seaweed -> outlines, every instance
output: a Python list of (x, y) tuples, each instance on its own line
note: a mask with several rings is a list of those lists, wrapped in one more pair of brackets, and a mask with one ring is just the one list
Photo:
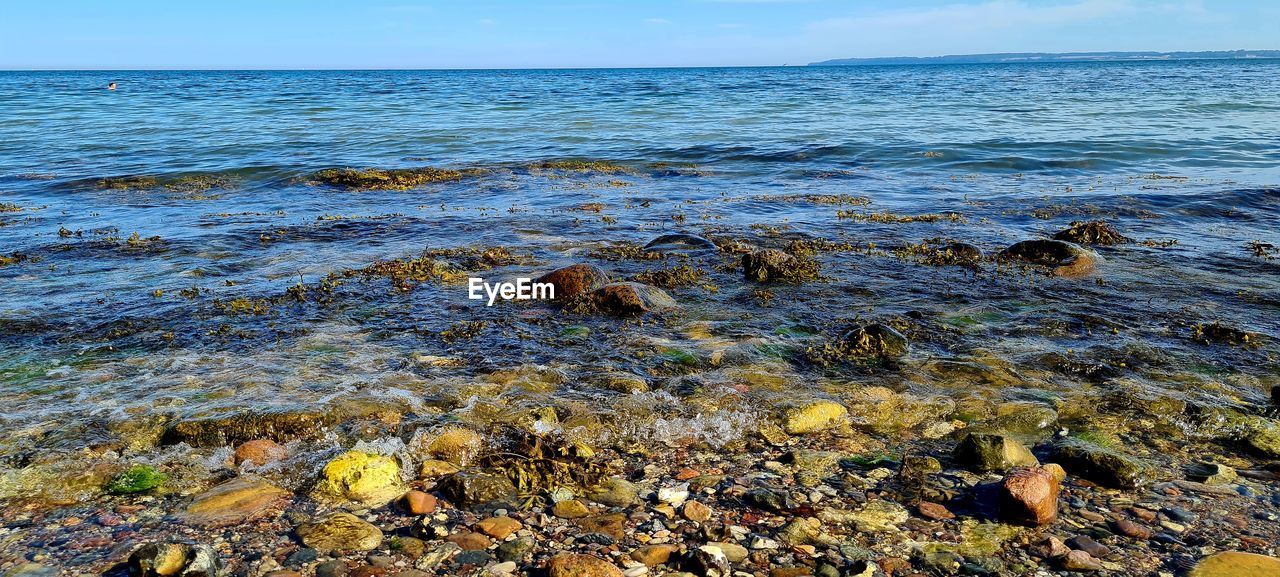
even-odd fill
[(148, 465), (136, 465), (115, 476), (106, 486), (105, 490), (110, 493), (120, 495), (126, 495), (147, 492), (161, 487), (167, 480), (167, 476)]
[(557, 434), (539, 435), (512, 425), (506, 425), (494, 435), (503, 450), (481, 455), (476, 461), (480, 467), (505, 473), (515, 486), (525, 508), (545, 505), (548, 495), (557, 488), (568, 488), (579, 494), (598, 486), (612, 473), (607, 463), (596, 456), (594, 449), (580, 442), (576, 442)]
[(1093, 221), (1072, 221), (1068, 228), (1053, 235), (1052, 239), (1067, 241), (1081, 244), (1107, 246), (1122, 244), (1130, 244), (1135, 241), (1121, 234), (1113, 227), (1106, 222), (1101, 220)]
[(962, 214), (953, 212), (912, 215), (899, 215), (886, 211), (875, 213), (870, 213), (859, 211), (841, 210), (837, 212), (837, 218), (883, 224), (900, 224), (921, 222), (932, 223), (946, 221), (956, 223), (966, 222), (966, 218)]
[(1196, 325), (1192, 327), (1192, 340), (1203, 345), (1222, 344), (1245, 347), (1250, 346), (1259, 346), (1261, 339), (1261, 335), (1226, 325), (1216, 321), (1211, 323)]
[(624, 173), (633, 173), (634, 169), (611, 161), (603, 160), (571, 159), (559, 159), (555, 160), (546, 160), (532, 163), (527, 167), (532, 170), (541, 170), (586, 173), (619, 174)]
[(310, 182), (354, 191), (375, 190), (406, 190), (427, 184), (458, 181), (478, 173), (476, 169), (458, 170), (427, 167), (419, 168), (387, 169), (367, 168), (363, 169), (347, 168), (335, 168), (320, 170), (312, 175)]
[(643, 283), (669, 289), (691, 286), (698, 286), (710, 292), (718, 291), (718, 287), (707, 279), (707, 271), (693, 267), (686, 263), (665, 268), (645, 271), (632, 276), (632, 280)]
[(10, 213), (21, 212), (23, 208), (17, 204), (0, 202), (0, 213)]
[(1275, 260), (1280, 254), (1280, 248), (1273, 244), (1254, 240), (1249, 243), (1249, 249), (1253, 256), (1267, 260)]

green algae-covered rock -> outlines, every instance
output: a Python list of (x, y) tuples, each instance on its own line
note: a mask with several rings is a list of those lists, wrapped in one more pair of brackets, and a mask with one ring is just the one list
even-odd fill
[(122, 495), (146, 492), (162, 487), (168, 477), (150, 465), (136, 465), (119, 474), (109, 482), (105, 488), (107, 492)]
[(381, 505), (389, 502), (404, 493), (404, 488), (401, 483), (399, 463), (392, 457), (352, 450), (338, 456), (325, 465), (321, 473), (321, 479), (316, 488), (317, 495), (323, 498), (349, 500), (365, 505)]
[(957, 464), (982, 472), (993, 471), (1002, 471), (1015, 467), (1034, 467), (1039, 465), (1039, 461), (1025, 446), (1013, 439), (1002, 435), (983, 433), (971, 433), (963, 438), (953, 452), (953, 458)]

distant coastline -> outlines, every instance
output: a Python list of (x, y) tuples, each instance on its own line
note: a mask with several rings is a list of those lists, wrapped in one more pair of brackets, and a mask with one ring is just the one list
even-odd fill
[(1003, 53), (952, 55), (929, 57), (891, 57), (835, 59), (811, 63), (807, 66), (853, 66), (886, 65), (971, 64), (1048, 62), (1103, 62), (1128, 61), (1220, 60), (1280, 58), (1280, 50), (1236, 50), (1232, 51), (1129, 52), (1032, 53)]

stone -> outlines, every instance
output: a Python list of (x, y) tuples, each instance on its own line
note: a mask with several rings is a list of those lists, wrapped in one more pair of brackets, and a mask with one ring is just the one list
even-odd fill
[(1042, 468), (1017, 468), (1010, 471), (1000, 483), (1000, 515), (1007, 520), (1033, 526), (1042, 526), (1053, 522), (1057, 516), (1057, 500), (1060, 489), (1059, 484), (1050, 472)]
[(470, 566), (480, 567), (492, 562), (492, 556), (486, 552), (481, 550), (464, 550), (455, 555), (453, 560), (457, 565), (465, 567)]
[(725, 542), (709, 542), (708, 545), (715, 546), (721, 550), (730, 563), (740, 563), (746, 560), (749, 555), (749, 549), (735, 543)]
[(1102, 566), (1100, 562), (1085, 551), (1077, 550), (1072, 550), (1062, 557), (1059, 558), (1059, 563), (1062, 568), (1068, 571), (1083, 572), (1089, 572), (1102, 570)]
[(1086, 535), (1077, 535), (1067, 540), (1065, 544), (1072, 549), (1084, 551), (1095, 557), (1104, 557), (1110, 553), (1110, 548), (1097, 542), (1092, 538)]
[(462, 532), (446, 536), (446, 541), (456, 544), (464, 551), (481, 551), (487, 549), (491, 544), (490, 539), (483, 534), (472, 532)]
[(1119, 534), (1135, 539), (1142, 540), (1151, 539), (1152, 533), (1150, 529), (1138, 523), (1123, 518), (1119, 518), (1112, 521), (1112, 528)]
[(547, 566), (547, 577), (624, 577), (622, 571), (613, 564), (598, 557), (582, 554), (563, 553), (551, 558)]
[(1097, 264), (1101, 259), (1098, 255), (1076, 244), (1060, 240), (1036, 239), (1016, 243), (997, 254), (997, 259), (1004, 261), (1019, 261), (1049, 268), (1054, 275), (1070, 278), (1084, 276), (1094, 272)]
[(690, 494), (688, 483), (674, 486), (660, 487), (657, 492), (657, 499), (661, 502), (676, 507), (681, 506), (688, 498)]
[(316, 577), (344, 577), (349, 573), (349, 568), (345, 562), (336, 560), (319, 563), (315, 568)]
[(523, 524), (516, 520), (508, 516), (500, 516), (483, 520), (477, 523), (476, 527), (479, 532), (499, 540), (503, 540), (510, 535), (523, 528)]
[(349, 513), (333, 513), (316, 521), (300, 525), (295, 531), (306, 546), (322, 551), (340, 551), (349, 550), (368, 551), (376, 549), (382, 543), (383, 533), (379, 528)]
[[(495, 564), (488, 568), (488, 574), (494, 577), (501, 577), (513, 575), (519, 567), (515, 562), (507, 561)], [(403, 573), (397, 576), (402, 577)]]
[(438, 504), (438, 500), (435, 496), (420, 490), (410, 490), (401, 498), (401, 505), (405, 511), (415, 515), (423, 515), (431, 513), (435, 511)]
[(1280, 422), (1262, 417), (1253, 417), (1246, 421), (1243, 439), (1245, 446), (1253, 452), (1261, 456), (1274, 459), (1280, 457)]
[(627, 520), (626, 514), (618, 513), (610, 513), (587, 517), (576, 520), (576, 522), (586, 533), (601, 533), (610, 536), (616, 540), (620, 540), (624, 537)]
[(497, 558), (503, 561), (510, 561), (519, 562), (528, 554), (533, 551), (535, 545), (532, 539), (525, 538), (520, 538), (505, 542), (499, 545), (496, 551)]
[(741, 262), (745, 279), (756, 282), (768, 282), (779, 281), (798, 277), (797, 270), (801, 262), (793, 256), (779, 249), (762, 249), (743, 255)]
[(639, 547), (630, 553), (630, 557), (634, 560), (643, 564), (648, 567), (653, 567), (664, 564), (668, 562), (672, 554), (679, 550), (677, 546), (669, 544), (659, 544)]
[(1134, 243), (1133, 239), (1123, 236), (1115, 228), (1104, 221), (1077, 221), (1070, 223), (1069, 227), (1053, 235), (1053, 240), (1065, 241), (1085, 245), (1096, 245), (1105, 246)]
[(662, 289), (636, 282), (619, 282), (608, 284), (591, 293), (592, 302), (599, 311), (615, 315), (632, 315), (665, 310), (674, 308), (678, 306), (675, 300)]
[(954, 519), (955, 515), (943, 505), (936, 503), (926, 501), (922, 501), (917, 506), (919, 513), (924, 517), (935, 520), (945, 520)]
[(909, 518), (909, 512), (899, 504), (883, 499), (878, 499), (869, 502), (861, 509), (848, 515), (847, 521), (855, 526), (859, 532), (881, 532), (897, 529), (897, 525), (906, 522)]
[(458, 466), (443, 460), (435, 459), (427, 459), (422, 461), (419, 468), (419, 478), (428, 479), (433, 479), (457, 473), (460, 469)]
[(614, 477), (605, 480), (591, 492), (587, 496), (593, 501), (611, 507), (627, 507), (637, 502), (638, 489), (634, 484), (621, 478)]
[(302, 548), (290, 554), (285, 558), (284, 565), (291, 567), (296, 567), (308, 564), (317, 560), (319, 556), (319, 552), (311, 548)]
[(238, 466), (245, 464), (257, 465), (259, 466), (282, 460), (287, 456), (287, 449), (270, 439), (254, 439), (241, 444), (235, 450), (233, 456), (233, 463)]
[(186, 443), (194, 447), (217, 447), (233, 445), (257, 439), (268, 438), (272, 439), (311, 438), (318, 436), (325, 430), (348, 416), (336, 411), (274, 411), (257, 413), (251, 412), (230, 414), (216, 417), (184, 419), (167, 427), (162, 436), (161, 443), (167, 445)]
[(586, 505), (579, 500), (575, 499), (563, 501), (554, 504), (552, 508), (552, 514), (557, 517), (564, 519), (577, 519), (590, 515), (590, 511)]
[(3, 573), (3, 577), (57, 577), (61, 574), (58, 568), (31, 562), (27, 562), (12, 567), (8, 569)]
[(803, 517), (796, 517), (778, 533), (779, 539), (788, 544), (793, 546), (817, 543), (821, 541), (822, 531), (821, 521), (815, 518)]
[(843, 344), (854, 354), (861, 356), (889, 359), (905, 356), (910, 349), (908, 338), (895, 329), (883, 323), (871, 323), (854, 329), (842, 336)]
[(1071, 474), (1109, 487), (1125, 489), (1134, 489), (1147, 482), (1150, 475), (1149, 467), (1138, 461), (1115, 451), (1075, 439), (1067, 439), (1054, 444), (1054, 459), (1059, 463)]
[(846, 420), (849, 410), (844, 406), (833, 401), (820, 400), (803, 405), (791, 408), (785, 411), (782, 416), (782, 428), (788, 435), (798, 435), (823, 431), (837, 426)]
[(1189, 572), (1187, 577), (1256, 577), (1280, 575), (1280, 559), (1264, 555), (1235, 551), (1226, 551), (1209, 556), (1199, 561), (1195, 567)]
[(244, 476), (231, 479), (216, 486), (196, 497), (186, 510), (185, 519), (188, 523), (209, 527), (218, 527), (238, 524), (267, 517), (273, 512), (278, 513), (280, 505), (291, 496), (290, 492), (275, 486), (263, 479), (253, 476)]
[(710, 240), (700, 236), (684, 233), (663, 234), (644, 245), (644, 251), (665, 253), (678, 252), (690, 254), (705, 253), (712, 253), (718, 250), (717, 246)]
[(1200, 482), (1209, 485), (1224, 485), (1234, 482), (1238, 477), (1236, 470), (1229, 466), (1217, 463), (1204, 462), (1191, 465), (1188, 470), (1188, 478), (1194, 481)]
[(466, 508), (493, 502), (505, 502), (516, 498), (516, 488), (509, 478), (504, 475), (492, 472), (475, 470), (465, 470), (446, 477), (438, 484), (438, 489), (457, 506)]
[(1060, 539), (1052, 535), (1048, 535), (1030, 547), (1028, 552), (1033, 556), (1043, 559), (1054, 559), (1062, 557), (1068, 554), (1072, 550)]
[(972, 433), (965, 436), (958, 444), (953, 452), (953, 459), (957, 464), (980, 472), (1003, 471), (1016, 467), (1036, 467), (1040, 464), (1037, 458), (1023, 445), (1017, 441), (1004, 435), (984, 433)]
[(792, 508), (792, 504), (786, 494), (780, 491), (763, 488), (749, 490), (744, 496), (746, 503), (756, 508), (774, 512), (782, 512)]
[(221, 563), (213, 549), (205, 545), (193, 545), (182, 543), (148, 543), (131, 552), (127, 562), (130, 577), (218, 577), (222, 568)]
[(705, 505), (697, 501), (689, 501), (684, 504), (681, 513), (687, 519), (699, 523), (704, 523), (710, 519), (713, 511)]
[(602, 287), (610, 281), (609, 275), (602, 270), (590, 264), (575, 264), (555, 270), (537, 278), (535, 282), (551, 284), (554, 288), (554, 295), (557, 300), (568, 300), (592, 292)]
[(426, 444), (425, 450), (430, 455), (457, 466), (465, 466), (484, 448), (485, 442), (483, 435), (463, 427), (447, 427)]
[(731, 564), (721, 548), (717, 546), (708, 544), (690, 550), (685, 563), (688, 568), (692, 569), (695, 574), (705, 577), (731, 577), (732, 573)]
[(400, 468), (398, 462), (392, 457), (353, 450), (342, 454), (328, 462), (321, 471), (321, 479), (316, 488), (317, 496), (332, 499), (343, 499), (356, 502), (364, 506), (378, 506), (383, 505), (402, 495), (404, 491), (400, 477)]

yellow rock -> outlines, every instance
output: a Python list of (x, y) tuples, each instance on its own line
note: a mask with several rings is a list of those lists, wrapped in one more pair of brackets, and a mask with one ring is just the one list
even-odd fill
[(1280, 559), (1267, 556), (1236, 551), (1229, 551), (1216, 554), (1201, 560), (1193, 570), (1189, 573), (1188, 577), (1255, 577), (1280, 575)]
[(444, 430), (427, 444), (426, 451), (430, 454), (440, 459), (459, 466), (464, 466), (479, 453), (484, 446), (484, 437), (475, 431), (460, 427), (451, 427)]
[(401, 484), (399, 463), (391, 457), (352, 450), (335, 458), (323, 467), (321, 481), (317, 487), (317, 492), (323, 496), (346, 499), (368, 505), (379, 505), (387, 503), (405, 492)]
[(446, 461), (434, 459), (423, 460), (420, 466), (419, 475), (420, 478), (438, 478), (458, 472), (459, 468), (455, 465)]
[(825, 430), (837, 426), (846, 419), (848, 412), (844, 406), (835, 402), (822, 400), (789, 409), (784, 413), (782, 427), (787, 434), (795, 435), (815, 432)]

